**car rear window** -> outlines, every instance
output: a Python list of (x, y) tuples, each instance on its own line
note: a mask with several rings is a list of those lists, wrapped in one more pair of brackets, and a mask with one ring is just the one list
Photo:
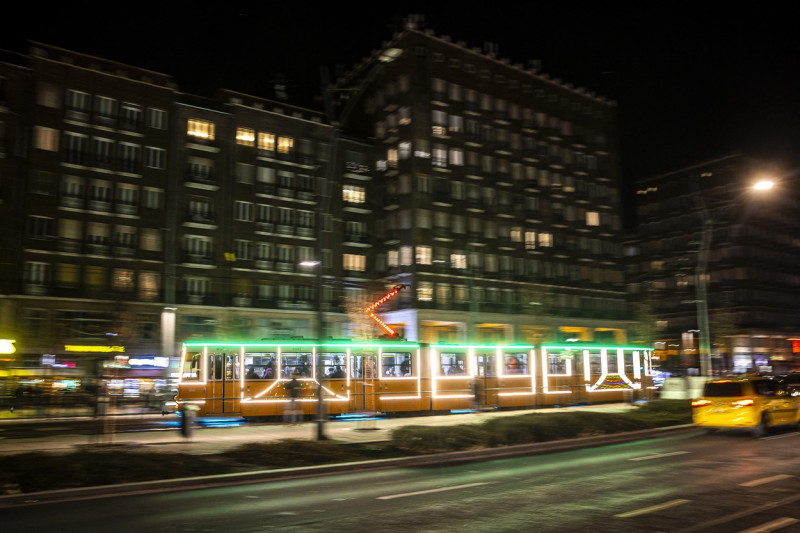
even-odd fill
[(742, 383), (734, 382), (712, 382), (705, 385), (704, 396), (709, 397), (728, 397), (743, 396)]

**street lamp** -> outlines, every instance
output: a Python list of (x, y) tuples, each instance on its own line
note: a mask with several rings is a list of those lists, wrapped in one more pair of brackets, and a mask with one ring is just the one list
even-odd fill
[[(386, 48), (377, 57), (377, 61), (354, 88), (335, 89), (330, 85), (327, 70), (322, 71), (325, 109), (326, 115), (331, 127), (331, 131), (328, 146), (329, 155), (321, 189), (322, 193), (317, 203), (317, 221), (316, 260), (302, 262), (304, 266), (316, 266), (317, 304), (317, 337), (320, 348), (325, 339), (325, 331), (323, 289), (323, 266), (322, 262), (324, 246), (323, 241), (323, 221), (326, 214), (330, 213), (330, 204), (334, 191), (336, 172), (336, 159), (341, 132), (356, 104), (365, 90), (372, 82), (385, 65), (392, 62), (402, 55), (402, 49), (394, 48)], [(317, 360), (317, 411), (316, 440), (327, 440), (324, 431), (325, 416), (323, 388), (324, 377), (318, 351)], [(350, 93), (349, 99), (337, 117), (335, 113), (333, 97), (335, 91), (342, 91)]]
[[(697, 188), (696, 182), (693, 183), (695, 190), (694, 198), (701, 215), (702, 224), (700, 248), (695, 273), (696, 303), (699, 338), (698, 354), (701, 376), (710, 376), (710, 361), (711, 343), (708, 306), (707, 281), (707, 269), (712, 240), (714, 222), (708, 209), (702, 194)], [(768, 191), (775, 187), (775, 182), (767, 178), (760, 178), (748, 189), (759, 192)], [(700, 177), (709, 177), (712, 173), (703, 173)]]

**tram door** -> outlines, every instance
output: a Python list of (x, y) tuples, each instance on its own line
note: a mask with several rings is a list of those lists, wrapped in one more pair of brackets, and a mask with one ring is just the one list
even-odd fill
[(479, 389), (479, 400), (481, 405), (486, 406), (497, 405), (497, 394), (498, 390), (497, 383), (497, 378), (496, 355), (493, 353), (484, 353), (480, 352), (476, 354), (477, 372), (477, 377)]
[(353, 399), (351, 404), (355, 411), (373, 412), (377, 410), (377, 387), (379, 384), (377, 377), (378, 366), (377, 363), (377, 355), (373, 353), (356, 352), (352, 355), (353, 359), (352, 366), (352, 395)]
[(221, 414), (228, 413), (233, 413), (238, 410), (236, 405), (238, 398), (237, 393), (240, 369), (238, 355), (231, 353), (209, 355), (209, 361), (207, 391), (208, 412)]

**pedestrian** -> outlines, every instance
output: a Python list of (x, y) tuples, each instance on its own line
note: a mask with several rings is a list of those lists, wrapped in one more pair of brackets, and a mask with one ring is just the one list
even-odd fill
[(297, 400), (300, 394), (302, 385), (294, 375), (291, 380), (285, 386), (290, 400), (287, 412), (285, 413), (284, 420), (294, 425), (300, 421), (300, 414)]
[(470, 383), (470, 387), (473, 394), (473, 407), (475, 412), (479, 412), (481, 408), (480, 393), (481, 393), (480, 382), (476, 376)]

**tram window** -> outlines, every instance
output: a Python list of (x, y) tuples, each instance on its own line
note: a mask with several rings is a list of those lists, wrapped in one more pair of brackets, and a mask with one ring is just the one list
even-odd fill
[(441, 375), (453, 376), (466, 375), (466, 354), (460, 353), (440, 353), (441, 369)]
[(607, 369), (608, 373), (615, 374), (619, 373), (618, 357), (616, 351), (608, 351), (607, 354)]
[(196, 353), (188, 356), (184, 362), (184, 366), (182, 374), (182, 378), (184, 381), (191, 380), (200, 380), (200, 355)]
[(570, 352), (564, 352), (562, 353), (548, 353), (548, 373), (551, 375), (567, 375), (567, 358), (571, 357)]
[(492, 376), (496, 375), (496, 356), (494, 355), (479, 354), (477, 357), (477, 375), (482, 377), (487, 376)]
[(221, 380), (222, 378), (222, 372), (223, 368), (222, 359), (223, 355), (212, 356), (214, 359), (214, 379)]
[(239, 375), (239, 364), (238, 357), (231, 355), (225, 355), (225, 372), (226, 380), (238, 379)]
[(351, 374), (351, 378), (361, 378), (363, 374), (363, 369), (365, 358), (361, 355), (353, 355), (352, 357)]
[(514, 374), (520, 374), (524, 375), (528, 374), (528, 353), (518, 353), (512, 354), (506, 353), (504, 356), (504, 368), (505, 374), (513, 375)]
[(632, 351), (624, 354), (624, 363), (625, 371), (626, 375), (630, 376), (634, 374), (633, 355)]
[(298, 377), (311, 377), (312, 370), (311, 357), (311, 353), (295, 353), (293, 354), (284, 354), (281, 359), (282, 362), (281, 377), (285, 378)]
[(275, 379), (276, 375), (276, 356), (272, 353), (266, 353), (264, 354), (245, 354), (245, 365), (246, 371), (245, 378), (249, 380), (254, 379)]
[(590, 365), (590, 373), (593, 375), (600, 375), (602, 372), (602, 366), (601, 361), (602, 355), (599, 353), (590, 353), (589, 357)]
[(327, 378), (334, 379), (346, 378), (346, 353), (320, 353), (320, 363), (323, 375)]
[(391, 353), (383, 352), (381, 359), (381, 365), (383, 376), (393, 377), (412, 376), (412, 355), (409, 353)]

